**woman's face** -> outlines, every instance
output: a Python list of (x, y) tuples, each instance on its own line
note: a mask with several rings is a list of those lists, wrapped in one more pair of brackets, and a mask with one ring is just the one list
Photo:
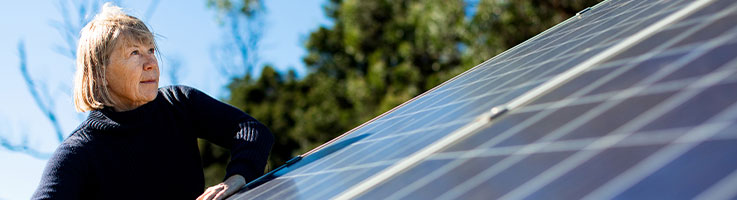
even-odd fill
[(115, 105), (114, 108), (119, 111), (131, 110), (155, 99), (157, 93), (159, 76), (159, 72), (157, 60), (155, 56), (155, 47), (153, 43), (145, 43), (132, 42), (133, 40), (128, 39), (126, 35), (121, 35), (110, 56), (110, 62), (105, 73), (108, 81), (108, 86), (112, 96), (120, 105)]

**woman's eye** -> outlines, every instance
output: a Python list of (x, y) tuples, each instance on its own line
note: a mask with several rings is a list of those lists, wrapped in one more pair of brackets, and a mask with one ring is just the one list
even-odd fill
[(149, 48), (149, 53), (152, 54), (156, 51), (154, 50), (156, 49), (152, 48), (150, 50)]
[(131, 52), (131, 55), (139, 55), (139, 51), (137, 50), (135, 50)]

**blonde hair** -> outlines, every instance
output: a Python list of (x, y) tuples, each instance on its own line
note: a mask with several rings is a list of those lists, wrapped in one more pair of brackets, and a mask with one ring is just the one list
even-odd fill
[(93, 18), (81, 31), (77, 50), (76, 71), (74, 81), (73, 95), (76, 111), (83, 112), (100, 109), (106, 106), (112, 106), (116, 103), (111, 96), (107, 83), (105, 72), (109, 63), (111, 54), (122, 35), (126, 36), (123, 42), (153, 43), (156, 48), (156, 45), (153, 34), (142, 21), (123, 12), (121, 8), (114, 5), (109, 2), (103, 5), (102, 11)]

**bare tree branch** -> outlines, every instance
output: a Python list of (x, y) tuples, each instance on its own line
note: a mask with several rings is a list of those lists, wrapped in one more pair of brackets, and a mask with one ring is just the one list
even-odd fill
[(91, 20), (92, 15), (99, 6), (100, 4), (99, 0), (95, 0), (82, 2), (76, 5), (71, 0), (67, 1), (60, 0), (57, 4), (57, 8), (60, 12), (62, 16), (61, 20), (54, 20), (50, 22), (50, 25), (55, 28), (63, 39), (64, 45), (56, 45), (55, 49), (58, 53), (67, 57), (73, 60), (76, 58), (76, 44), (78, 39), (79, 33), (83, 26)]
[(146, 11), (144, 17), (146, 18), (144, 19), (148, 21), (152, 18), (153, 14), (157, 7), (159, 3), (159, 0), (152, 0), (149, 5), (149, 6)]
[[(226, 33), (226, 38), (223, 45), (215, 51), (214, 59), (218, 62), (218, 71), (225, 77), (232, 78), (245, 75), (249, 76), (253, 72), (253, 68), (258, 64), (258, 50), (264, 29), (263, 16), (265, 9), (260, 1), (251, 0), (240, 2), (232, 2), (225, 0), (216, 1), (209, 4), (216, 6), (219, 13), (219, 19)], [(244, 5), (234, 6), (235, 3), (242, 3)]]
[(1, 146), (6, 149), (12, 151), (26, 154), (36, 158), (43, 159), (48, 159), (51, 155), (51, 153), (47, 152), (42, 152), (35, 149), (29, 147), (28, 140), (27, 136), (25, 136), (20, 144), (11, 144), (9, 140), (5, 138), (1, 137), (0, 138), (0, 146)]
[(31, 94), (37, 106), (41, 111), (47, 118), (53, 127), (57, 137), (58, 141), (62, 141), (64, 137), (63, 132), (55, 114), (52, 105), (48, 99), (49, 94), (47, 90), (41, 90), (36, 86), (36, 82), (32, 78), (28, 70), (27, 63), (26, 52), (23, 40), (18, 43), (18, 50), (20, 62), (20, 65), (19, 65), (22, 76), (24, 79), (29, 91)]

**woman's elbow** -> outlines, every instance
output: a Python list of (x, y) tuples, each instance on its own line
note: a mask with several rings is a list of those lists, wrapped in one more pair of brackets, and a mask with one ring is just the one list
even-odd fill
[(266, 133), (264, 134), (265, 142), (266, 143), (270, 146), (274, 146), (273, 145), (275, 142), (275, 137), (273, 133), (265, 126), (264, 127)]
[(259, 129), (256, 143), (257, 142), (267, 146), (270, 147), (274, 144), (275, 140), (275, 137), (268, 127), (261, 123), (256, 121), (258, 129)]

